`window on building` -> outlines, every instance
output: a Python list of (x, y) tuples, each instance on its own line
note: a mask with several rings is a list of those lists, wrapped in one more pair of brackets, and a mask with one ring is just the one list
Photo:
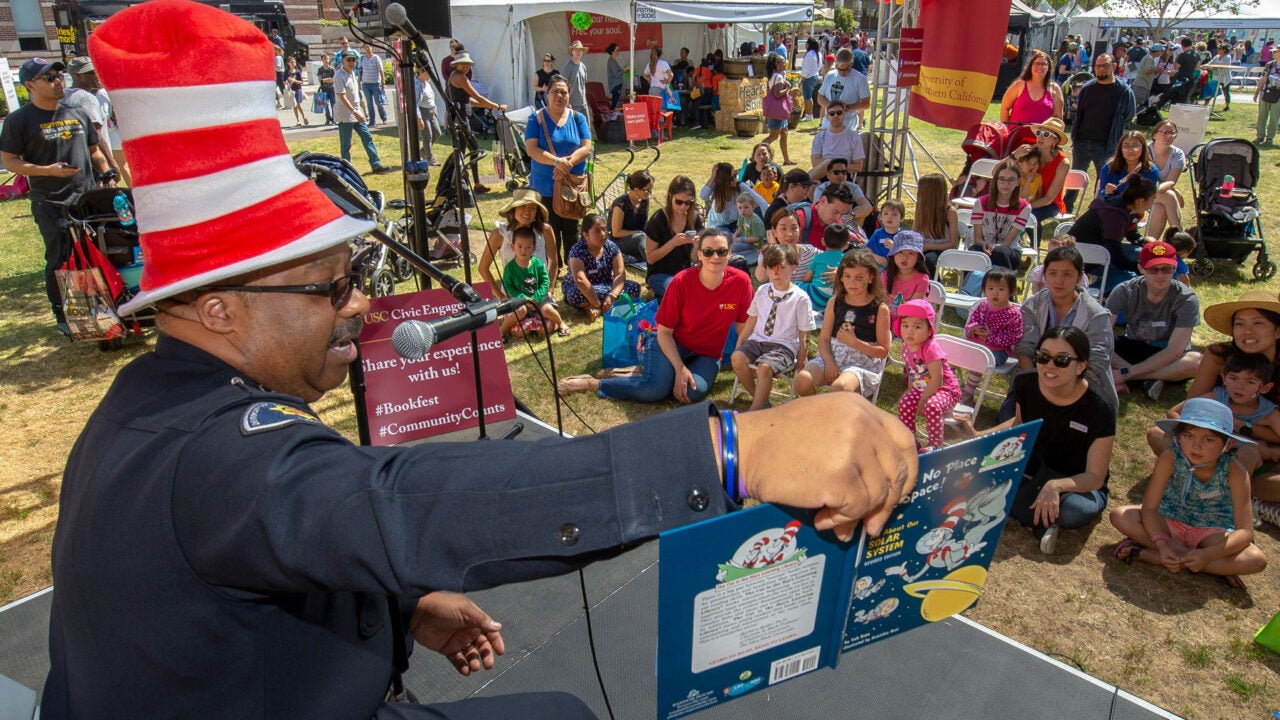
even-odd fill
[(11, 0), (10, 4), (16, 33), (18, 37), (20, 51), (44, 51), (48, 49), (43, 18), (41, 12), (39, 0)]

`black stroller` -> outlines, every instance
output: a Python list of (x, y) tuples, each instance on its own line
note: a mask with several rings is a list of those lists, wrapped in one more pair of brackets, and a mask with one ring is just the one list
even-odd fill
[(1069, 125), (1074, 123), (1078, 109), (1080, 92), (1084, 85), (1094, 78), (1093, 74), (1085, 70), (1075, 72), (1069, 76), (1063, 88), (1064, 100), (1064, 124)]
[[(68, 234), (72, 242), (88, 241), (96, 246), (120, 275), (125, 289), (113, 300), (115, 306), (122, 305), (137, 294), (143, 266), (140, 250), (139, 233), (136, 223), (125, 226), (116, 211), (114, 203), (117, 196), (123, 194), (130, 212), (134, 209), (131, 191), (126, 188), (97, 188), (70, 197), (63, 205), (63, 215), (67, 223)], [(127, 334), (140, 335), (142, 326), (154, 324), (155, 312), (149, 309), (121, 318)], [(125, 336), (99, 341), (101, 350), (114, 350), (123, 347)]]
[(1187, 81), (1180, 81), (1172, 84), (1165, 92), (1148, 97), (1147, 101), (1137, 108), (1133, 123), (1140, 127), (1151, 127), (1165, 118), (1160, 112), (1167, 109), (1173, 102), (1182, 102), (1185, 98)]
[[(1251, 272), (1255, 280), (1267, 281), (1277, 273), (1277, 264), (1269, 260), (1263, 234), (1260, 203), (1255, 192), (1260, 176), (1260, 152), (1254, 144), (1246, 140), (1233, 138), (1217, 138), (1193, 148), (1189, 154), (1192, 166), (1191, 181), (1198, 226), (1192, 233), (1198, 237), (1191, 270), (1196, 276), (1208, 277), (1215, 271), (1214, 257), (1242, 264), (1251, 253), (1258, 253)], [(1223, 181), (1228, 174), (1234, 179), (1234, 189), (1223, 195)]]

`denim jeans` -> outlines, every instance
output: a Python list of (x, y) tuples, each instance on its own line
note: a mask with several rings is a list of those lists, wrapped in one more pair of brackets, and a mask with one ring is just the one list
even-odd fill
[(656, 298), (660, 300), (664, 296), (668, 286), (672, 281), (675, 275), (662, 273), (654, 273), (649, 275), (646, 281), (647, 286), (654, 292)]
[[(1101, 168), (1110, 160), (1116, 149), (1104, 141), (1092, 141), (1082, 140), (1073, 142), (1072, 151), (1072, 169), (1087, 170), (1090, 174), (1090, 180), (1095, 183), (1100, 175)], [(1077, 191), (1070, 191), (1063, 197), (1068, 208), (1074, 207)], [(1086, 189), (1088, 193), (1092, 194), (1092, 189)], [(1081, 211), (1085, 208), (1075, 208)]]
[(622, 96), (623, 86), (624, 85), (620, 84), (610, 89), (610, 109), (615, 110), (620, 106)]
[[(1054, 524), (1063, 529), (1079, 528), (1095, 520), (1104, 512), (1107, 506), (1109, 494), (1104, 488), (1084, 493), (1069, 492), (1060, 495), (1059, 514), (1057, 520)], [(1045, 483), (1052, 479), (1067, 476), (1043, 465), (1034, 477), (1024, 477), (1016, 495), (1009, 515), (1025, 527), (1032, 527), (1034, 523), (1034, 511), (1030, 506)]]
[(618, 237), (610, 237), (618, 246), (623, 254), (642, 261), (646, 259), (645, 246), (646, 234), (642, 231), (637, 231)]
[(372, 83), (362, 83), (361, 86), (369, 116), (368, 120), (372, 122), (374, 118), (374, 108), (376, 107), (382, 122), (388, 122), (386, 110), (385, 99), (381, 84), (376, 82)]
[[(638, 402), (657, 402), (672, 396), (675, 379), (675, 369), (663, 353), (657, 340), (656, 331), (646, 334), (640, 358), (643, 370), (641, 375), (629, 377), (603, 379), (598, 383), (598, 397), (628, 400)], [(683, 362), (693, 375), (695, 387), (688, 391), (689, 401), (696, 402), (706, 397), (720, 369), (720, 360), (693, 353), (677, 344), (677, 351)]]
[(378, 152), (374, 144), (372, 136), (366, 124), (362, 122), (341, 122), (337, 124), (340, 144), (340, 155), (345, 160), (350, 161), (350, 155), (352, 132), (359, 136), (372, 168), (376, 169), (382, 166)]
[(32, 214), (45, 245), (45, 256), (44, 277), (47, 295), (51, 308), (57, 323), (65, 322), (62, 306), (61, 294), (56, 279), (55, 272), (65, 264), (70, 254), (71, 245), (67, 232), (67, 225), (59, 206), (50, 203), (31, 201)]

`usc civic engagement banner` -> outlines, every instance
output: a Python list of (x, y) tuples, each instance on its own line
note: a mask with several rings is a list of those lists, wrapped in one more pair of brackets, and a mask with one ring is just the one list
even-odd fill
[(913, 89), (910, 105), (910, 116), (944, 127), (966, 130), (981, 120), (992, 98), (1006, 35), (1011, 3), (1007, 0), (922, 0), (919, 26), (925, 31), (918, 83)]

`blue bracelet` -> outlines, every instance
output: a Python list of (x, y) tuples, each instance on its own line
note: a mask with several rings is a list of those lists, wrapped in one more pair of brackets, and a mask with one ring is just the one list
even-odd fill
[(737, 453), (738, 455), (736, 411), (724, 409), (721, 413), (722, 443), (721, 452), (722, 456), (723, 474), (722, 482), (726, 491), (736, 503), (740, 503), (746, 497), (737, 465)]

